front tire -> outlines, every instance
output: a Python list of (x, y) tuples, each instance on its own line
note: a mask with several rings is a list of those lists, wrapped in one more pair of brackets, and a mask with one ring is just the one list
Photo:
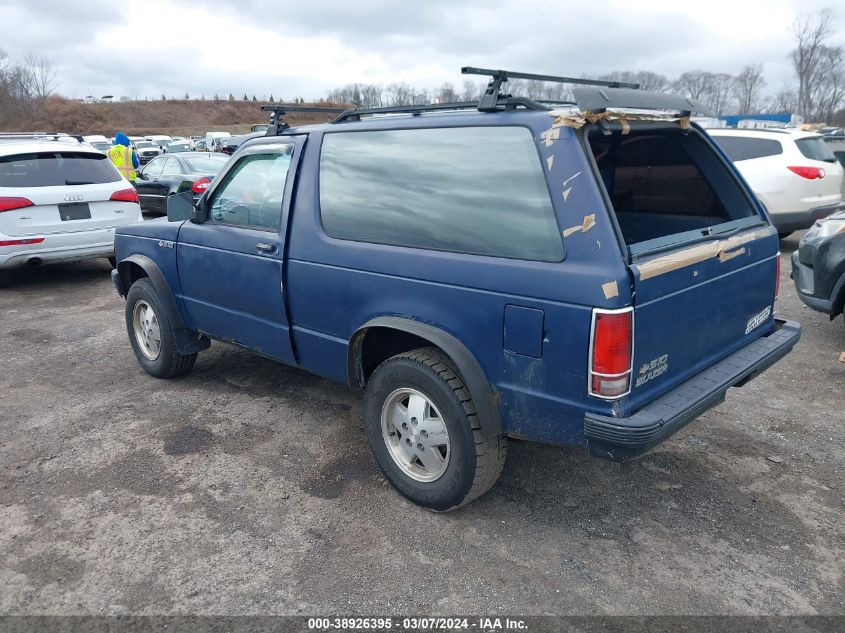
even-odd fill
[(378, 367), (369, 380), (364, 399), (365, 425), (369, 444), (377, 463), (387, 479), (400, 493), (415, 504), (436, 511), (452, 510), (469, 502), (487, 491), (500, 477), (506, 458), (506, 439), (504, 435), (488, 437), (483, 433), (474, 404), (459, 372), (449, 357), (437, 348), (422, 348), (392, 357)]
[(182, 375), (190, 371), (196, 361), (197, 353), (185, 355), (178, 352), (171, 316), (165, 308), (149, 278), (144, 277), (135, 281), (130, 288), (126, 297), (125, 317), (127, 330), (132, 347), (137, 359), (145, 371), (150, 375), (161, 378), (170, 378)]

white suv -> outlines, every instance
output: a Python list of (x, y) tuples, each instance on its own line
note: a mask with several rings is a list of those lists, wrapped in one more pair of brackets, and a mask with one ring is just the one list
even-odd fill
[(104, 154), (87, 145), (72, 141), (7, 138), (0, 137), (0, 277), (9, 269), (22, 266), (97, 258), (114, 258), (114, 228), (143, 220), (136, 190), (117, 170)]
[(782, 238), (796, 230), (809, 228), (815, 221), (835, 211), (842, 201), (843, 168), (825, 143), (821, 135), (796, 129), (709, 129), (708, 132), (734, 162), (741, 174), (767, 209), (774, 224)]

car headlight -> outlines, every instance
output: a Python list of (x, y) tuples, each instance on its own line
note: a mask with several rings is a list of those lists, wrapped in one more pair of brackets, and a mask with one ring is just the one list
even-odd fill
[(819, 221), (813, 228), (813, 235), (824, 239), (838, 233), (845, 232), (845, 218), (831, 218)]

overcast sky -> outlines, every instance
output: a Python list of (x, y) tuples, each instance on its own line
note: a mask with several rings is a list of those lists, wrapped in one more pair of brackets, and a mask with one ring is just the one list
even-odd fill
[[(270, 94), (282, 99), (324, 97), (327, 90), (350, 82), (406, 82), (430, 89), (447, 81), (461, 85), (460, 66), (467, 65), (566, 75), (596, 75), (614, 70), (650, 70), (672, 77), (691, 69), (736, 73), (747, 63), (762, 63), (770, 92), (793, 80), (786, 56), (792, 47), (791, 24), (798, 14), (838, 4), (829, 0), (733, 0), (686, 3), (675, 0), (606, 0), (599, 2), (512, 0), (362, 0), (356, 3), (345, 0), (81, 0), (1, 0), (0, 5), (0, 46), (14, 57), (32, 51), (51, 60), (58, 74), (58, 92), (73, 97), (110, 95), (139, 97), (219, 95)], [(834, 23), (834, 44), (845, 44), (845, 10), (838, 10)]]

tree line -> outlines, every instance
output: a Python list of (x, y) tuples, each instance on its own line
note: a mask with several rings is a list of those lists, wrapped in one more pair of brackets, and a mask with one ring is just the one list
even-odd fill
[(47, 97), (54, 92), (56, 85), (56, 75), (50, 61), (31, 52), (21, 59), (11, 58), (4, 49), (0, 49), (0, 125), (28, 119)]
[[(641, 89), (660, 92), (675, 92), (700, 101), (714, 115), (740, 113), (788, 112), (801, 114), (807, 121), (832, 122), (845, 103), (845, 53), (842, 46), (831, 45), (830, 41), (834, 33), (832, 26), (833, 13), (829, 8), (814, 14), (800, 16), (793, 24), (794, 47), (788, 56), (795, 74), (795, 84), (783, 87), (771, 94), (764, 92), (767, 85), (761, 63), (749, 63), (736, 75), (699, 69), (686, 71), (674, 79), (652, 71), (617, 71), (596, 77), (603, 80), (637, 83)], [(326, 96), (329, 101), (352, 104), (361, 107), (373, 107), (477, 100), (487, 84), (467, 79), (459, 87), (448, 82), (432, 90), (416, 87), (404, 82), (385, 84), (354, 83), (329, 91)], [(571, 89), (568, 85), (529, 80), (511, 79), (501, 89), (514, 96), (528, 97), (535, 100), (568, 101), (572, 99)]]
[[(676, 92), (700, 101), (714, 114), (769, 112), (788, 112), (800, 114), (809, 122), (845, 123), (845, 48), (831, 42), (834, 35), (832, 10), (826, 8), (816, 13), (799, 16), (792, 25), (794, 47), (788, 55), (794, 74), (793, 82), (773, 92), (767, 91), (762, 63), (749, 63), (736, 75), (699, 69), (686, 71), (674, 78), (652, 71), (618, 71), (602, 75), (598, 79), (637, 83), (642, 89), (663, 92)], [(13, 58), (0, 48), (0, 125), (24, 125), (56, 88), (56, 74), (49, 60), (31, 53), (20, 59)], [(458, 85), (447, 82), (434, 89), (415, 86), (403, 81), (386, 84), (354, 83), (328, 91), (326, 101), (363, 107), (393, 106), (477, 100), (487, 83), (467, 78)], [(548, 101), (571, 101), (571, 85), (515, 79), (504, 84), (503, 90), (513, 95)], [(229, 92), (228, 97), (215, 94), (212, 101), (265, 101), (244, 93), (242, 99)], [(305, 102), (298, 96), (294, 101)]]

